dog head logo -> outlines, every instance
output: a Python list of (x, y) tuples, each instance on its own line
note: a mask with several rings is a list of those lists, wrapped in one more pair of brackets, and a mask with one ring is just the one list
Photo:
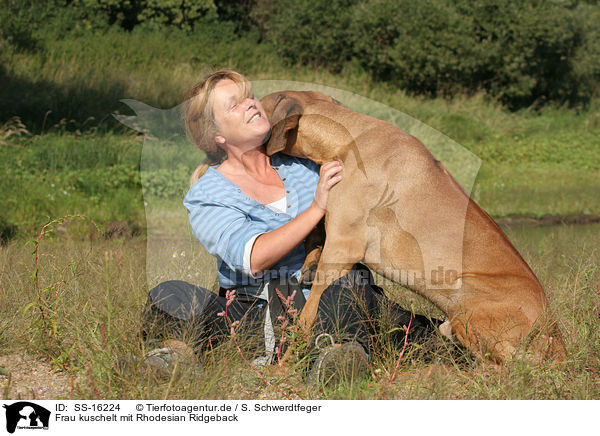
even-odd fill
[(6, 428), (9, 433), (14, 433), (17, 428), (22, 429), (48, 429), (50, 416), (51, 412), (43, 407), (34, 403), (22, 401), (23, 402), (17, 402), (10, 405), (4, 405), (6, 416)]
[[(167, 275), (177, 268), (187, 268), (181, 262), (192, 262), (192, 257), (183, 258), (175, 257), (164, 262), (164, 252), (177, 253), (183, 249), (176, 238), (165, 238), (160, 235), (165, 230), (164, 213), (168, 213), (180, 222), (187, 222), (187, 211), (182, 207), (172, 208), (163, 199), (175, 200), (180, 205), (189, 186), (189, 180), (194, 170), (204, 157), (200, 150), (187, 139), (183, 117), (184, 103), (172, 108), (164, 109), (156, 108), (135, 100), (128, 99), (121, 101), (133, 111), (133, 115), (113, 115), (119, 122), (132, 129), (143, 134), (143, 143), (139, 164), (140, 176), (144, 201), (147, 240), (146, 273), (147, 282), (151, 288), (155, 285), (154, 278)], [(187, 226), (169, 226), (169, 234), (185, 237), (188, 231)]]

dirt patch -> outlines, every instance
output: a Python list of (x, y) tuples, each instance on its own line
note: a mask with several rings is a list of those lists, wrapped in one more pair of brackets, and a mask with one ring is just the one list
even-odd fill
[(63, 373), (54, 371), (52, 367), (48, 362), (27, 354), (12, 354), (10, 355), (0, 356), (0, 365), (5, 369), (0, 376), (0, 394), (4, 399), (25, 400), (23, 399), (37, 400), (45, 400), (70, 398), (72, 390), (71, 377)]
[(499, 225), (503, 227), (545, 226), (562, 225), (587, 224), (597, 223), (600, 222), (600, 215), (588, 214), (576, 214), (554, 215), (548, 214), (539, 216), (524, 214), (520, 214), (518, 215), (509, 215), (501, 217), (494, 217), (494, 221)]

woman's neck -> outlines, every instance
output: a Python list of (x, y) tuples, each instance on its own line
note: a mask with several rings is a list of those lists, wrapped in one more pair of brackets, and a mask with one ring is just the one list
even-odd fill
[(264, 175), (269, 171), (271, 171), (271, 166), (270, 157), (265, 152), (264, 147), (250, 150), (244, 152), (240, 152), (234, 148), (228, 150), (228, 157), (223, 163), (228, 173), (240, 175), (245, 174), (256, 176)]

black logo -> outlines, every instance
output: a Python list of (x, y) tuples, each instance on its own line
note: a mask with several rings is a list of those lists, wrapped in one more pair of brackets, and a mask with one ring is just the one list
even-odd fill
[(43, 407), (30, 402), (21, 401), (8, 405), (2, 405), (6, 410), (6, 426), (8, 433), (14, 433), (16, 428), (23, 429), (48, 429), (49, 421), (51, 412)]

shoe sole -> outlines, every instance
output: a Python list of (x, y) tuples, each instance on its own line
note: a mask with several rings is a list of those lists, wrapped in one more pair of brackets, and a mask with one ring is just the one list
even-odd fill
[(313, 362), (313, 367), (309, 375), (307, 383), (312, 384), (334, 385), (344, 381), (349, 382), (353, 381), (368, 375), (369, 371), (368, 356), (362, 347), (354, 343), (345, 343), (341, 345), (337, 344), (329, 347), (322, 351), (318, 358)]

